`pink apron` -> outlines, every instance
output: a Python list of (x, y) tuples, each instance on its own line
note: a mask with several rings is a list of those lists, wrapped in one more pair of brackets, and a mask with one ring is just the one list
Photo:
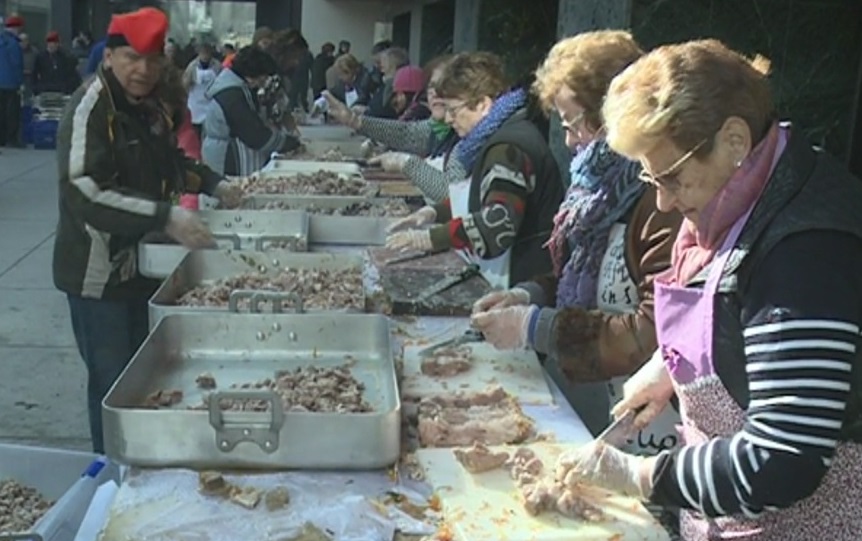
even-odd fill
[[(679, 287), (668, 283), (669, 272), (657, 278), (655, 289), (655, 308), (657, 337), (680, 404), (683, 440), (686, 445), (702, 444), (716, 437), (728, 437), (743, 430), (747, 413), (739, 407), (716, 374), (713, 359), (714, 305), (722, 271), (749, 215), (750, 209), (733, 226), (715, 257), (703, 289)], [(783, 510), (766, 512), (755, 520), (740, 516), (708, 518), (698, 512), (682, 510), (680, 520), (680, 534), (687, 541), (742, 539), (749, 541), (808, 541), (812, 540), (855, 541), (862, 539), (862, 444), (840, 443), (830, 469), (813, 495)]]

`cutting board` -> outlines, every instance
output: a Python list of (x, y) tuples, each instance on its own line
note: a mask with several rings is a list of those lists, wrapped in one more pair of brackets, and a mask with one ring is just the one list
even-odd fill
[(447, 392), (468, 390), (480, 391), (490, 386), (499, 385), (523, 404), (536, 405), (552, 405), (554, 402), (541, 366), (535, 353), (528, 351), (501, 351), (486, 343), (474, 343), (469, 345), (473, 352), (473, 366), (466, 372), (449, 377), (435, 377), (422, 374), (419, 352), (429, 346), (406, 346), (403, 355), (404, 369), (401, 387), (402, 396), (406, 398), (422, 398)]
[(446, 269), (416, 269), (396, 267), (380, 275), (379, 282), (392, 307), (392, 315), (443, 316), (470, 316), (474, 302), (492, 290), (489, 285), (481, 276), (475, 276), (423, 301), (417, 300), (420, 292), (450, 275), (453, 271)]
[(424, 257), (423, 258), (389, 264), (386, 263), (395, 258), (400, 257), (406, 254), (398, 250), (391, 250), (384, 247), (374, 247), (369, 249), (369, 256), (371, 263), (378, 269), (378, 273), (382, 275), (393, 269), (398, 269), (447, 270), (452, 272), (456, 272), (466, 267), (466, 262), (453, 251), (446, 251)]
[[(582, 522), (553, 513), (532, 517), (524, 510), (519, 500), (516, 487), (505, 468), (479, 474), (469, 474), (455, 458), (451, 449), (419, 449), (415, 455), (425, 471), (426, 478), (440, 499), (444, 522), (450, 526), (455, 541), (615, 541), (669, 541), (669, 535), (650, 514), (643, 505), (634, 499), (615, 495), (596, 490), (596, 499), (591, 502), (598, 507), (609, 517), (608, 521), (597, 523)], [(535, 443), (527, 445), (545, 464), (546, 470), (552, 469), (559, 454), (573, 447), (563, 444)], [(493, 447), (492, 450), (514, 452), (518, 447)]]

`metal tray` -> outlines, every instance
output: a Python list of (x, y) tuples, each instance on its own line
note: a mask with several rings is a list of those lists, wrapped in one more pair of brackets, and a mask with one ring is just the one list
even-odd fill
[(284, 159), (274, 159), (267, 164), (261, 172), (296, 173), (304, 173), (308, 174), (320, 171), (325, 171), (354, 176), (361, 176), (362, 172), (361, 168), (357, 163), (349, 162), (307, 161)]
[[(228, 313), (231, 307), (199, 307), (179, 306), (175, 304), (178, 299), (192, 288), (253, 270), (274, 271), (285, 267), (307, 269), (315, 268), (328, 269), (365, 268), (362, 256), (343, 254), (315, 253), (301, 253), (277, 250), (266, 252), (246, 252), (205, 250), (188, 253), (157, 290), (149, 302), (149, 319), (151, 329), (155, 327), (158, 321), (169, 314), (184, 313)], [(238, 294), (230, 299), (235, 303), (241, 298), (251, 298), (255, 291), (237, 290)], [(304, 311), (301, 298), (296, 302), (291, 299), (294, 311)], [(336, 309), (326, 313), (339, 313)], [(255, 309), (253, 302), (250, 308)]]
[[(260, 211), (248, 210), (207, 210), (199, 211), (200, 218), (208, 224), (221, 249), (262, 251), (272, 249), (283, 249), (303, 252), (308, 250), (310, 224), (308, 214), (301, 210), (289, 210)], [(165, 235), (148, 236), (138, 245), (138, 271), (145, 277), (162, 279), (169, 276), (189, 250), (177, 244)]]
[(305, 141), (310, 140), (322, 140), (337, 141), (354, 139), (358, 138), (352, 129), (346, 126), (336, 125), (312, 124), (299, 125), (299, 129), (301, 136), (301, 140)]
[[(385, 244), (386, 230), (395, 218), (355, 216), (333, 216), (309, 212), (309, 244), (363, 245), (370, 246), (381, 246)], [(295, 196), (289, 197), (265, 194), (246, 197), (243, 204), (251, 208), (262, 208), (273, 202), (283, 202), (288, 208), (302, 210), (310, 207), (325, 208), (343, 208), (360, 203), (384, 204), (388, 198), (377, 198), (369, 199), (358, 196)]]
[[(230, 468), (253, 469), (365, 469), (386, 467), (397, 460), (400, 450), (401, 403), (396, 381), (388, 318), (378, 315), (346, 314), (251, 314), (180, 314), (166, 317), (158, 324), (104, 398), (103, 407), (105, 443), (108, 456), (125, 464), (148, 467)], [(187, 410), (183, 402), (173, 409), (152, 410), (137, 407), (155, 390), (182, 389), (186, 404), (200, 404), (204, 395), (194, 382), (203, 371), (213, 373), (220, 388), (271, 378), (276, 371), (305, 366), (339, 366), (349, 359), (354, 362), (352, 374), (366, 385), (365, 397), (375, 411), (367, 413), (315, 413), (282, 411), (278, 397), (271, 392), (225, 391), (210, 398), (210, 411)], [(270, 400), (269, 412), (222, 412), (218, 407), (219, 397)]]
[(308, 152), (316, 156), (319, 156), (328, 152), (336, 149), (347, 158), (352, 159), (357, 159), (364, 158), (366, 153), (363, 147), (364, 139), (353, 139), (339, 141), (313, 139), (302, 142)]
[[(347, 197), (358, 197), (366, 199), (377, 197), (381, 190), (381, 186), (379, 182), (368, 181), (360, 174), (356, 175), (351, 173), (334, 172), (341, 178), (347, 179), (350, 178), (363, 180), (366, 184), (366, 191), (360, 195), (353, 196), (345, 195), (333, 195), (311, 194), (293, 193), (289, 192), (270, 194), (255, 193), (249, 194), (245, 194), (243, 198), (265, 196), (287, 199), (289, 200), (300, 197), (313, 197), (317, 198), (326, 197), (334, 197), (338, 198)], [(321, 168), (316, 168), (310, 171), (292, 171), (276, 169), (265, 169), (256, 174), (259, 178), (263, 180), (285, 176), (289, 176), (300, 173), (311, 174), (321, 171)], [(327, 163), (325, 162), (304, 162), (307, 163)]]

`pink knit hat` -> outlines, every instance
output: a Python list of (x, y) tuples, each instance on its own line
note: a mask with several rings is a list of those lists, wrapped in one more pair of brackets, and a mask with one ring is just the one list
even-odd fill
[(425, 75), (421, 68), (414, 66), (404, 66), (396, 71), (393, 83), (393, 88), (394, 92), (398, 92), (409, 93), (407, 92), (417, 93), (421, 92), (425, 86)]

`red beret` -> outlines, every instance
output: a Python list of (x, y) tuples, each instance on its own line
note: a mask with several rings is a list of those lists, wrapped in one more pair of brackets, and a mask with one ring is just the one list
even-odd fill
[(24, 20), (22, 17), (13, 15), (8, 17), (5, 22), (5, 26), (9, 28), (20, 28), (24, 26)]
[(60, 39), (59, 33), (56, 31), (51, 31), (47, 34), (46, 38), (46, 42), (52, 42), (59, 43)]
[(108, 45), (118, 46), (122, 43), (130, 46), (138, 53), (143, 55), (159, 53), (163, 50), (168, 29), (168, 19), (163, 11), (151, 7), (145, 7), (136, 11), (125, 14), (113, 16), (108, 29)]

